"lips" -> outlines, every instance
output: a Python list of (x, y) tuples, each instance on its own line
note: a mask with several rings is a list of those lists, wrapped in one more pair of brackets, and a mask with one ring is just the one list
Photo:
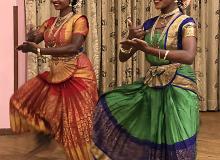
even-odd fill
[(161, 2), (163, 0), (154, 0), (155, 5), (156, 4)]
[(60, 3), (55, 2), (52, 4), (56, 7), (60, 6)]

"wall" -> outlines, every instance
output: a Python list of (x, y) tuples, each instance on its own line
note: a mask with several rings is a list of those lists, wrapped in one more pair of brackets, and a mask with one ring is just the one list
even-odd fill
[[(1, 0), (0, 3), (0, 17), (2, 24), (1, 22), (0, 29), (0, 63), (0, 128), (9, 128), (9, 101), (10, 97), (14, 91), (14, 59), (13, 38), (13, 6), (18, 4), (22, 6), (21, 7), (19, 11), (19, 21), (20, 25), (19, 30), (19, 41), (22, 41), (24, 38), (23, 34), (24, 32), (24, 15), (23, 0)], [(21, 85), (25, 80), (25, 55), (20, 55), (19, 58), (19, 85)]]

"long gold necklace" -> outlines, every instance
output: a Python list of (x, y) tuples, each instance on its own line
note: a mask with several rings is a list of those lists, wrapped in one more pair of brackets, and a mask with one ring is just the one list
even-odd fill
[(150, 40), (154, 48), (160, 48), (160, 42), (164, 37), (169, 28), (169, 27), (171, 24), (176, 18), (179, 14), (180, 13), (178, 9), (178, 11), (176, 10), (175, 10), (171, 12), (166, 14), (167, 16), (169, 13), (169, 16), (173, 15), (172, 17), (166, 25), (166, 26), (163, 30), (158, 40), (154, 45), (153, 40), (153, 38), (155, 34), (156, 26), (158, 22), (162, 15), (158, 16), (158, 17), (152, 28), (151, 33), (151, 35)]
[(64, 24), (72, 17), (73, 13), (71, 12), (69, 13), (63, 17), (57, 17), (50, 29), (49, 34), (50, 37), (53, 32), (54, 28), (58, 28), (57, 29), (54, 34), (53, 36), (56, 37), (56, 36)]
[[(54, 22), (49, 31), (48, 36), (50, 40), (50, 42), (48, 42), (48, 47), (56, 47), (56, 42), (55, 38), (65, 23), (72, 17), (73, 13), (71, 12), (66, 15), (67, 16), (61, 17), (57, 17)], [(55, 28), (57, 28), (55, 32), (53, 32)], [(57, 21), (62, 21), (62, 23), (61, 23)]]

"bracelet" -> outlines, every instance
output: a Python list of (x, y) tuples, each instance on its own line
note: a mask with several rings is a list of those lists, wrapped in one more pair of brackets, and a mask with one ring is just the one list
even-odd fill
[(122, 48), (120, 49), (123, 54), (130, 54), (131, 50), (133, 49), (131, 48), (127, 50)]
[(40, 56), (41, 56), (41, 49), (39, 48), (37, 48), (37, 55)]
[(165, 53), (165, 55), (163, 59), (166, 60), (167, 56), (168, 55), (170, 51), (168, 49)]

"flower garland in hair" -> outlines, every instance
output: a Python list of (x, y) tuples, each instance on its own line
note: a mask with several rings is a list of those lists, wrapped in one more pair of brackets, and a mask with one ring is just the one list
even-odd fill
[[(82, 7), (83, 0), (75, 0), (77, 1), (71, 0), (70, 5), (71, 7), (72, 5), (72, 8), (73, 12), (77, 12), (77, 8), (78, 9)], [(74, 3), (75, 2), (77, 3)]]

